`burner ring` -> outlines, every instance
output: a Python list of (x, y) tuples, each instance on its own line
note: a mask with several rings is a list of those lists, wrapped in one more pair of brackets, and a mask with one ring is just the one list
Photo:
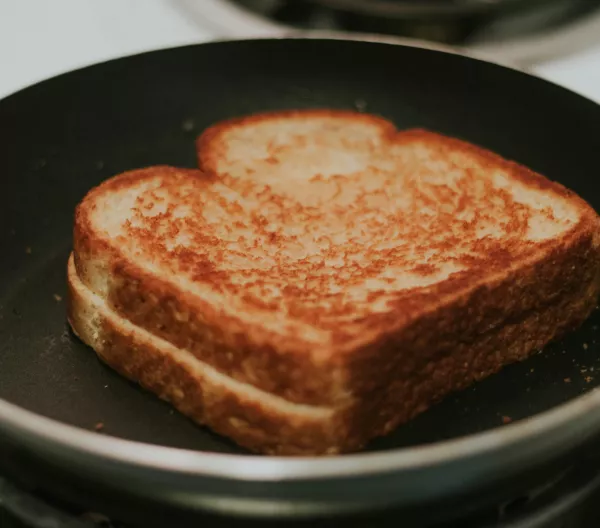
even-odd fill
[(375, 16), (412, 17), (463, 16), (488, 14), (504, 10), (508, 10), (531, 5), (537, 2), (541, 4), (541, 0), (427, 0), (372, 0), (368, 1), (362, 0), (311, 0), (315, 3), (325, 7), (339, 9), (358, 14)]

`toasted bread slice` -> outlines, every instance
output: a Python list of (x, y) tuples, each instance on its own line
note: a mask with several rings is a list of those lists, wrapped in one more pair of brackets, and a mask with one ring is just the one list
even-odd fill
[[(198, 138), (201, 172), (158, 167), (118, 175), (90, 192), (77, 208), (74, 242), (74, 275), (116, 317), (156, 340), (151, 352), (157, 355), (165, 343), (189, 357), (240, 384), (300, 406), (331, 410), (307, 444), (298, 447), (287, 433), (250, 444), (242, 431), (227, 430), (197, 411), (194, 417), (259, 452), (333, 453), (357, 449), (374, 436), (385, 433), (447, 394), (524, 357), (582, 321), (595, 304), (599, 288), (598, 217), (591, 207), (568, 190), (520, 166), (466, 143), (425, 131), (396, 132), (392, 124), (378, 117), (346, 112), (312, 111), (260, 115), (217, 124)], [(157, 381), (163, 373), (137, 370), (127, 373), (167, 399), (175, 400)], [(116, 368), (131, 360), (122, 351), (108, 360)], [(195, 397), (193, 390), (174, 405), (182, 409)], [(98, 351), (98, 343), (81, 331), (80, 335)], [(73, 308), (71, 319), (77, 327), (79, 308)], [(106, 328), (119, 326), (102, 315)]]

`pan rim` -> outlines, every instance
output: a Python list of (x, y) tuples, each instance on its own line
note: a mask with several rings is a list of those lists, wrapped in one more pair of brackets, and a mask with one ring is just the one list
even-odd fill
[[(600, 432), (600, 390), (594, 389), (588, 393), (525, 419), (478, 433), (427, 444), (368, 453), (358, 453), (329, 457), (267, 457), (260, 455), (225, 454), (162, 446), (99, 434), (43, 416), (0, 398), (0, 433), (25, 440), (29, 445), (44, 445), (47, 451), (67, 448), (76, 453), (144, 469), (195, 476), (244, 481), (274, 482), (330, 479), (413, 471), (438, 465), (455, 464), (469, 458), (485, 455), (498, 450), (514, 449), (521, 444), (552, 435), (556, 444), (574, 446), (582, 445), (589, 435)], [(510, 65), (473, 53), (446, 46), (409, 39), (371, 35), (356, 36), (337, 32), (290, 32), (282, 35), (216, 39), (207, 42), (162, 48), (97, 62), (43, 80), (8, 95), (9, 98), (38, 84), (85, 69), (116, 60), (124, 60), (141, 55), (184, 48), (237, 42), (295, 40), (338, 40), (364, 44), (404, 46), (459, 56), (509, 69), (554, 85), (597, 106), (595, 102), (583, 95), (514, 65)]]
[[(226, 43), (285, 40), (319, 40), (344, 41), (360, 43), (368, 43), (399, 46), (429, 50), (478, 60), (531, 75), (547, 82), (553, 82), (530, 72), (527, 66), (495, 57), (484, 50), (473, 50), (462, 47), (427, 41), (422, 39), (370, 33), (355, 33), (331, 30), (319, 30), (291, 29), (284, 26), (265, 33), (263, 32), (250, 33), (241, 37), (215, 37), (204, 41), (160, 47), (119, 55), (110, 56), (90, 62), (85, 62), (45, 77), (41, 77), (21, 87), (0, 96), (0, 103), (5, 100), (36, 86), (58, 78), (114, 61), (125, 60), (154, 53), (194, 47), (216, 45)], [(564, 87), (560, 87), (566, 90), (573, 91)], [(582, 97), (586, 97), (581, 94), (576, 94)]]
[(600, 430), (600, 389), (593, 389), (587, 394), (528, 418), (481, 432), (433, 443), (376, 452), (362, 452), (326, 457), (292, 457), (206, 452), (158, 445), (115, 437), (90, 431), (46, 417), (0, 399), (0, 431), (39, 446), (40, 441), (48, 448), (66, 448), (79, 454), (130, 466), (164, 472), (243, 481), (277, 482), (362, 477), (392, 473), (415, 471), (438, 465), (454, 464), (501, 450), (515, 450), (521, 444), (546, 436), (553, 436), (556, 444), (575, 446), (584, 444), (592, 432)]

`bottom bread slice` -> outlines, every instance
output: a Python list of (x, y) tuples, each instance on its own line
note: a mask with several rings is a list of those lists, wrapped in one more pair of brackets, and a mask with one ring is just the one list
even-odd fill
[(344, 408), (332, 408), (297, 404), (228, 377), (193, 356), (127, 321), (112, 310), (105, 300), (87, 288), (79, 279), (71, 256), (68, 266), (69, 304), (68, 319), (76, 335), (95, 350), (99, 357), (118, 372), (173, 404), (183, 414), (255, 452), (278, 455), (326, 455), (358, 450), (373, 438), (387, 433), (426, 409), (449, 393), (466, 387), (475, 381), (498, 371), (506, 364), (524, 359), (553, 339), (581, 323), (595, 306), (598, 292), (598, 279), (589, 281), (554, 305), (530, 314), (524, 319), (494, 330), (439, 356), (419, 372), (381, 387), (371, 395)]

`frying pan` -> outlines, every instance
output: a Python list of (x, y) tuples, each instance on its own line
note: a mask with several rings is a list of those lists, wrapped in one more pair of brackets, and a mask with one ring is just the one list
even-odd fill
[(576, 459), (592, 457), (594, 442), (600, 432), (599, 352), (598, 311), (577, 331), (531, 358), (452, 396), (387, 437), (373, 442), (364, 453), (321, 459), (293, 459), (252, 456), (173, 411), (169, 406), (114, 373), (70, 333), (65, 317), (65, 266), (70, 247), (74, 206), (92, 186), (121, 171), (154, 164), (195, 166), (194, 137), (216, 120), (259, 111), (314, 107), (359, 108), (391, 118), (399, 128), (425, 127), (482, 145), (568, 185), (598, 209), (597, 158), (600, 148), (600, 107), (569, 91), (519, 71), (456, 54), (416, 47), (328, 38), (285, 38), (222, 42), (157, 51), (95, 65), (32, 86), (0, 101), (0, 252), (0, 463), (2, 470), (45, 493), (132, 517), (146, 514), (145, 527), (180, 514), (187, 520), (202, 515), (265, 518), (311, 518), (393, 508), (403, 514), (404, 526), (487, 504), (564, 469)]

